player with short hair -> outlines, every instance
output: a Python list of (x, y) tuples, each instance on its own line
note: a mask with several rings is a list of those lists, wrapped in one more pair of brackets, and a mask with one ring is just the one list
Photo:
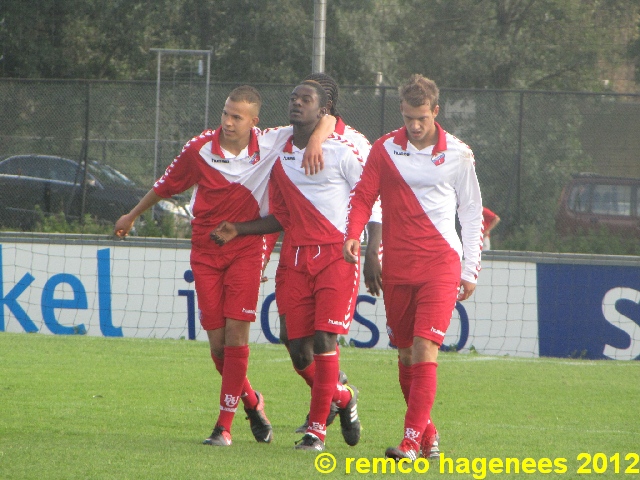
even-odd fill
[[(268, 212), (268, 181), (275, 158), (269, 153), (290, 136), (291, 128), (260, 131), (257, 127), (262, 99), (254, 87), (243, 85), (231, 91), (222, 110), (220, 126), (215, 130), (206, 130), (189, 141), (138, 205), (116, 222), (115, 233), (122, 237), (127, 235), (138, 216), (161, 200), (194, 187), (191, 203), (193, 213), (191, 263), (195, 281), (201, 323), (208, 336), (212, 359), (218, 372), (222, 375), (219, 416), (212, 433), (203, 443), (216, 446), (231, 446), (231, 426), (240, 398), (243, 403), (254, 436), (258, 442), (270, 443), (273, 437), (272, 427), (264, 412), (264, 397), (254, 390), (246, 376), (249, 356), (248, 342), (250, 323), (255, 320), (264, 250), (264, 237), (245, 237), (223, 250), (210, 239), (210, 231), (225, 218), (242, 221), (255, 219)], [(315, 169), (322, 152), (320, 144), (334, 127), (330, 120), (326, 131), (314, 135), (310, 152), (312, 165), (305, 164), (305, 172)]]
[(322, 144), (324, 156), (324, 171), (311, 177), (304, 176), (297, 165), (307, 145), (309, 134), (326, 111), (327, 96), (321, 85), (314, 81), (304, 81), (293, 90), (289, 103), (290, 120), (293, 125), (293, 134), (282, 151), (273, 169), (271, 179), (271, 214), (257, 221), (238, 223), (223, 222), (212, 234), (218, 243), (231, 245), (236, 236), (264, 234), (284, 230), (295, 253), (286, 270), (287, 300), (286, 323), (291, 357), (295, 360), (311, 347), (313, 351), (314, 369), (308, 427), (301, 441), (297, 443), (296, 449), (323, 451), (326, 432), (326, 423), (332, 400), (337, 404), (344, 439), (349, 446), (357, 444), (360, 437), (360, 423), (357, 411), (358, 390), (354, 387), (337, 382), (339, 367), (339, 352), (336, 347), (337, 335), (347, 333), (353, 318), (359, 281), (358, 266), (343, 262), (341, 249), (344, 237), (349, 195), (362, 170), (363, 160), (354, 144), (335, 133)]
[[(407, 404), (404, 426), (404, 437), (400, 445), (386, 450), (387, 458), (415, 460), (419, 453), (426, 457), (440, 455), (437, 446), (438, 435), (430, 421), (430, 413), (435, 399), (437, 380), (437, 356), (457, 300), (466, 300), (474, 291), (480, 266), (482, 218), (482, 202), (472, 150), (457, 138), (442, 129), (437, 122), (439, 90), (435, 82), (420, 75), (414, 75), (399, 89), (404, 126), (383, 136), (374, 143), (362, 176), (351, 198), (346, 240), (343, 251), (345, 260), (354, 263), (358, 261), (359, 237), (370, 214), (372, 206), (379, 194), (382, 205), (382, 236), (384, 247), (382, 271), (382, 285), (390, 340), (398, 347), (400, 384)], [(462, 227), (462, 245), (455, 229), (456, 210)], [(464, 268), (460, 267), (464, 252)]]

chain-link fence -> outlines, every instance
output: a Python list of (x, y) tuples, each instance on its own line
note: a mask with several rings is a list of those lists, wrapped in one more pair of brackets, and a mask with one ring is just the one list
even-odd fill
[[(588, 185), (579, 191), (568, 191), (566, 201), (561, 202), (561, 190), (578, 174), (588, 172), (609, 177), (640, 178), (640, 95), (523, 91), (441, 89), (439, 122), (445, 129), (462, 139), (474, 150), (484, 203), (503, 219), (493, 236), (493, 248), (640, 253), (640, 180), (627, 182), (586, 176)], [(6, 209), (22, 217), (29, 206), (28, 192), (41, 197), (40, 209), (92, 212), (101, 206), (87, 207), (95, 194), (94, 177), (117, 176), (108, 167), (123, 173), (145, 192), (187, 141), (202, 130), (205, 111), (205, 91), (203, 81), (163, 82), (158, 96), (155, 82), (57, 81), (0, 79), (0, 158), (21, 155), (57, 155), (74, 161), (72, 191), (58, 192), (51, 177), (48, 189), (17, 182), (16, 177), (30, 176), (28, 169), (38, 163), (33, 158), (22, 160), (31, 167), (8, 167), (6, 159), (0, 166), (0, 210), (0, 221), (4, 227), (25, 228), (29, 225), (11, 225)], [(345, 121), (374, 141), (379, 136), (402, 125), (397, 92), (394, 87), (343, 86), (337, 106)], [(292, 85), (256, 85), (264, 96), (260, 126), (264, 128), (288, 123), (286, 107)], [(236, 84), (215, 83), (210, 86), (209, 115), (211, 126), (215, 128), (227, 94)], [(560, 226), (563, 233), (577, 233), (573, 236), (558, 235), (557, 214), (567, 210)], [(614, 237), (623, 244), (618, 251), (607, 247)], [(125, 211), (124, 193), (117, 194), (121, 202), (113, 208)], [(86, 174), (81, 166), (86, 160), (90, 166)]]

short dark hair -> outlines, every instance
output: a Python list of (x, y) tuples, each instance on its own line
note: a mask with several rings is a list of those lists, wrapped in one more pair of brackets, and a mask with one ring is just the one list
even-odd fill
[(259, 112), (261, 107), (262, 103), (261, 95), (258, 90), (254, 87), (247, 85), (242, 85), (232, 90), (228, 96), (231, 101), (238, 102), (245, 102), (257, 105), (258, 110)]
[(306, 85), (312, 87), (317, 93), (319, 101), (319, 107), (326, 107), (328, 100), (328, 96), (326, 92), (320, 83), (314, 80), (306, 80), (302, 82), (301, 81), (300, 85)]
[(404, 101), (415, 108), (429, 103), (432, 112), (438, 104), (439, 98), (439, 89), (434, 81), (419, 74), (413, 74), (406, 83), (399, 87), (399, 93), (401, 101)]
[(330, 114), (334, 116), (338, 116), (337, 106), (339, 91), (337, 82), (329, 75), (325, 73), (314, 73), (307, 76), (304, 80), (312, 80), (318, 82), (324, 89), (327, 94), (328, 98), (331, 102)]

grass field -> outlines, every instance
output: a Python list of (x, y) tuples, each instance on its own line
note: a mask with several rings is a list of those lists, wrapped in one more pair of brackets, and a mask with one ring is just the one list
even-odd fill
[[(220, 383), (205, 342), (0, 333), (0, 479), (226, 479), (282, 479), (346, 477), (346, 458), (382, 458), (386, 447), (400, 443), (405, 406), (397, 381), (396, 354), (391, 350), (342, 349), (341, 362), (350, 379), (361, 391), (359, 410), (363, 426), (362, 440), (355, 448), (344, 445), (338, 423), (328, 429), (327, 449), (337, 460), (335, 471), (325, 476), (316, 471), (314, 453), (293, 451), (294, 442), (302, 436), (292, 431), (303, 422), (308, 407), (309, 389), (293, 371), (283, 346), (252, 345), (249, 375), (254, 387), (265, 394), (268, 415), (274, 426), (274, 443), (257, 445), (242, 414), (235, 416), (232, 448), (207, 447), (200, 443), (212, 430)], [(592, 469), (586, 477), (637, 478), (640, 464), (632, 465), (640, 450), (640, 362), (527, 359), (442, 353), (439, 363), (439, 390), (432, 416), (441, 434), (441, 450), (452, 459), (453, 473), (441, 475), (438, 462), (431, 463), (427, 474), (399, 474), (406, 478), (430, 477), (483, 478), (482, 459), (486, 459), (486, 478), (586, 478), (576, 473), (582, 464)], [(509, 458), (566, 459), (566, 473), (533, 473), (490, 473), (488, 460)], [(377, 473), (360, 474), (353, 461), (350, 476), (385, 476), (379, 464)], [(469, 473), (457, 473), (465, 468), (464, 459), (469, 459)], [(363, 459), (359, 472), (367, 470)], [(593, 458), (579, 457), (584, 452)]]

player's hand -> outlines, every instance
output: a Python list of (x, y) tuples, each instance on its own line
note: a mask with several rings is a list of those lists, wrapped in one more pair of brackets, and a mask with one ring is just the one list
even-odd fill
[(348, 263), (357, 264), (359, 260), (359, 253), (360, 241), (353, 239), (349, 239), (344, 243), (343, 248), (343, 254), (344, 258)]
[(304, 152), (301, 166), (304, 170), (306, 175), (313, 175), (319, 173), (324, 167), (324, 162), (321, 144), (311, 141), (310, 140)]
[(223, 246), (237, 236), (238, 234), (237, 230), (234, 224), (226, 221), (224, 221), (210, 233), (210, 237), (217, 245)]
[(366, 288), (371, 295), (379, 296), (382, 289), (382, 271), (380, 262), (377, 256), (365, 255), (365, 259), (363, 269), (363, 274)]
[(134, 224), (135, 218), (132, 219), (130, 215), (128, 214), (122, 216), (116, 221), (114, 229), (114, 235), (123, 238), (128, 235)]
[(469, 298), (473, 293), (476, 287), (476, 284), (465, 280), (461, 280), (461, 290), (458, 295), (457, 298), (458, 301), (463, 301)]

